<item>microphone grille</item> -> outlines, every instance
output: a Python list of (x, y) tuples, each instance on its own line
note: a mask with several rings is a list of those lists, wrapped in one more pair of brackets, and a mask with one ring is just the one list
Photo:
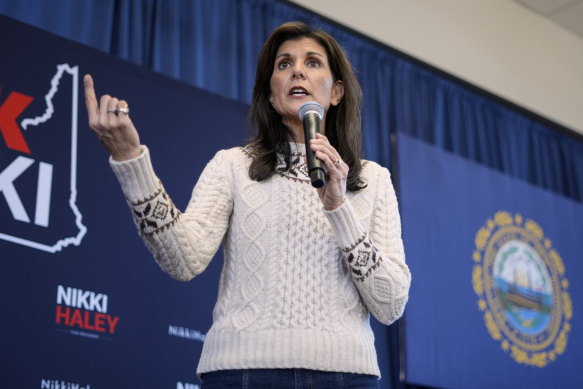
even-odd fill
[(321, 121), (323, 119), (324, 113), (324, 109), (322, 105), (315, 101), (310, 101), (305, 103), (300, 107), (298, 111), (298, 116), (302, 122), (305, 116), (306, 115), (310, 113), (314, 113), (317, 114)]

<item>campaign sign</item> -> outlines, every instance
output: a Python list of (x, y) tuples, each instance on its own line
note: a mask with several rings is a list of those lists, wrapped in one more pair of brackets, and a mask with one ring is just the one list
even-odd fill
[(397, 162), (404, 244), (413, 281), (403, 323), (404, 368), (407, 382), (434, 387), (455, 388), (583, 388), (583, 375), (578, 371), (583, 355), (582, 324), (578, 313), (583, 292), (583, 264), (580, 259), (583, 251), (583, 205), (406, 136), (399, 133), (397, 147)]
[(223, 255), (218, 253), (207, 270), (192, 282), (180, 283), (162, 272), (140, 239), (119, 185), (109, 166), (107, 153), (89, 127), (84, 101), (82, 78), (87, 72), (93, 75), (98, 96), (106, 93), (128, 101), (131, 117), (139, 131), (142, 143), (149, 147), (156, 172), (179, 208), (184, 209), (202, 169), (218, 150), (241, 145), (248, 135), (246, 125), (247, 106), (210, 94), (105, 54), (0, 16), (0, 41), (5, 54), (0, 62), (0, 264), (0, 300), (3, 309), (0, 324), (0, 382), (4, 388), (196, 388), (200, 384), (195, 372), (206, 331), (210, 327)]
[[(28, 108), (36, 98), (13, 90), (8, 92), (0, 109), (0, 129), (6, 145), (2, 160), (9, 163), (0, 174), (0, 191), (4, 196), (7, 207), (0, 208), (0, 219), (6, 222), (0, 226), (0, 239), (53, 253), (69, 245), (79, 245), (87, 230), (82, 221), (82, 216), (76, 204), (76, 175), (77, 159), (78, 67), (71, 67), (66, 64), (60, 64), (56, 67), (54, 76), (46, 86), (50, 86), (44, 96), (39, 96), (42, 103), (32, 107), (46, 106), (43, 112), (38, 112), (38, 116), (22, 118), (25, 113), (35, 115), (33, 108)], [(46, 147), (53, 139), (61, 139), (63, 149), (69, 149), (68, 153), (55, 153), (53, 149)], [(61, 125), (55, 128), (50, 125), (56, 121)], [(36, 191), (17, 189), (36, 187)], [(53, 181), (60, 184), (53, 187)], [(0, 99), (3, 97), (0, 89)], [(14, 222), (7, 222), (12, 218)]]

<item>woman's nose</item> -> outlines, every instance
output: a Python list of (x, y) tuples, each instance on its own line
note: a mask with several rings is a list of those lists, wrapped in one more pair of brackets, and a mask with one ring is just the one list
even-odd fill
[(303, 69), (299, 66), (297, 66), (292, 69), (293, 72), (292, 77), (293, 78), (305, 79), (305, 73)]

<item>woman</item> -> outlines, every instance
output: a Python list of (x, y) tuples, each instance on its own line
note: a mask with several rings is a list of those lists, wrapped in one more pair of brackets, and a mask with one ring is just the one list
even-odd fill
[[(188, 281), (203, 271), (223, 241), (225, 259), (211, 328), (207, 334), (197, 372), (203, 380), (203, 388), (285, 388), (303, 384), (316, 388), (377, 388), (380, 374), (368, 315), (370, 311), (381, 323), (390, 324), (402, 315), (408, 296), (411, 275), (405, 263), (397, 201), (388, 170), (372, 162), (360, 160), (360, 130), (361, 91), (347, 58), (335, 40), (324, 31), (314, 31), (302, 22), (285, 23), (275, 30), (265, 43), (259, 59), (249, 120), (259, 133), (248, 146), (218, 151), (201, 174), (185, 212), (181, 213), (173, 204), (153, 170), (147, 147), (140, 145), (138, 134), (129, 118), (127, 102), (105, 95), (97, 105), (91, 77), (85, 76), (86, 101), (90, 125), (111, 155), (110, 163), (122, 186), (141, 236), (163, 270), (176, 279)], [(323, 134), (304, 146), (303, 127), (297, 112), (302, 103), (315, 100), (324, 107)], [(305, 147), (310, 147), (327, 168), (326, 184), (316, 190), (310, 185), (305, 162)]]

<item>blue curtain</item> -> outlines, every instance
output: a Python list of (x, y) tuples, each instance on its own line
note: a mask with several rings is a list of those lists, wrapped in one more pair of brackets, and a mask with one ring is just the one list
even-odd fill
[(365, 101), (364, 116), (365, 156), (391, 167), (391, 135), (397, 132), (408, 134), (513, 176), (579, 201), (583, 201), (583, 142), (580, 136), (571, 136), (555, 130), (551, 125), (464, 85), (394, 51), (351, 32), (314, 14), (287, 2), (264, 0), (83, 0), (22, 0), (16, 1), (1, 0), (0, 13), (112, 54), (193, 85), (239, 101), (250, 103), (256, 61), (263, 42), (272, 30), (285, 21), (302, 20), (325, 29), (335, 36), (351, 58), (363, 87)]
[[(285, 21), (302, 20), (327, 30), (341, 43), (351, 59), (363, 88), (365, 102), (364, 115), (365, 157), (391, 167), (391, 136), (396, 133), (405, 133), (515, 177), (579, 201), (583, 201), (583, 137), (556, 131), (559, 127), (539, 120), (533, 115), (527, 114), (435, 70), (294, 5), (283, 1), (255, 0), (23, 0), (16, 1), (0, 0), (0, 13), (64, 37), (112, 54), (203, 89), (246, 103), (250, 103), (255, 74), (256, 60), (265, 39), (274, 28)], [(397, 327), (391, 326), (384, 342), (388, 343), (390, 367), (382, 367), (392, 371), (392, 387), (399, 387), (397, 373), (399, 357)]]

